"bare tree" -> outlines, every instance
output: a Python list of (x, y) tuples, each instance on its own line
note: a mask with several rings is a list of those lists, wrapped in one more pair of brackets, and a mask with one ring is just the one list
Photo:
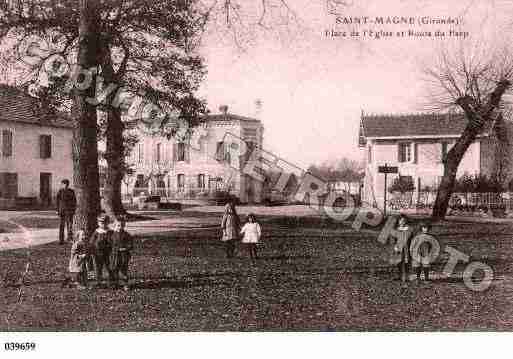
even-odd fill
[(326, 182), (330, 188), (337, 182), (343, 183), (346, 191), (350, 192), (352, 182), (353, 183), (358, 182), (362, 179), (364, 174), (363, 163), (344, 157), (334, 161), (326, 161), (319, 165), (312, 165), (308, 167), (308, 172), (322, 180), (326, 181)]
[(436, 64), (424, 70), (429, 88), (429, 102), (435, 110), (446, 110), (454, 107), (462, 111), (467, 121), (466, 125), (462, 133), (448, 153), (444, 161), (444, 171), (435, 202), (432, 215), (434, 219), (444, 219), (454, 185), (458, 167), (469, 146), (483, 130), (493, 128), (502, 111), (507, 107), (513, 78), (513, 58), (508, 50), (496, 51), (479, 51), (475, 48), (468, 50), (462, 48), (458, 51), (451, 52), (445, 49), (441, 52)]

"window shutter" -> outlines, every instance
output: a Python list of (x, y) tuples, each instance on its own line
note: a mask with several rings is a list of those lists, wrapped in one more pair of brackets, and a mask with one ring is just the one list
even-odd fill
[(416, 165), (418, 162), (418, 143), (414, 143), (413, 147), (414, 145), (413, 152), (414, 150), (413, 156), (414, 156), (413, 160)]
[(45, 142), (44, 135), (40, 135), (39, 138), (40, 156), (41, 159), (44, 159), (45, 157)]
[(164, 143), (162, 146), (162, 155), (161, 153), (162, 158), (162, 162), (166, 165), (167, 165), (167, 145)]
[(2, 152), (4, 157), (8, 157), (12, 156), (12, 145), (13, 147), (12, 138), (12, 132), (9, 130), (3, 130), (2, 133)]
[(398, 148), (398, 154), (397, 159), (398, 157), (398, 162), (403, 162), (402, 158), (401, 143), (398, 143), (397, 150)]
[(6, 189), (5, 191), (6, 185), (5, 181), (6, 173), (0, 173), (0, 198), (4, 198), (5, 197)]
[(441, 162), (445, 162), (448, 150), (448, 143), (446, 142), (442, 142), (441, 153)]
[(217, 142), (216, 145), (216, 152), (215, 157), (217, 161), (219, 161), (221, 160), (222, 144), (224, 143), (220, 142)]
[(51, 158), (52, 156), (52, 138), (49, 134), (47, 137), (46, 135), (47, 141), (47, 158)]
[(40, 149), (40, 158), (44, 159), (51, 158), (51, 136), (49, 135), (40, 135), (39, 139)]
[(5, 178), (5, 182), (6, 190), (7, 192), (5, 197), (10, 198), (16, 198), (18, 195), (18, 178), (17, 173), (6, 173)]

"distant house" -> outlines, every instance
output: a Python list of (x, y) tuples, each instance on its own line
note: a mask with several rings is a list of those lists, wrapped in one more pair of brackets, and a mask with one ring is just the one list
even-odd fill
[(355, 195), (359, 195), (360, 193), (360, 189), (361, 183), (359, 182), (354, 181), (350, 182), (340, 181), (332, 181), (328, 182), (330, 189), (331, 189), (338, 192), (342, 192), (345, 191), (351, 194)]
[[(419, 114), (397, 115), (366, 115), (362, 113), (359, 132), (359, 145), (364, 149), (366, 165), (362, 201), (383, 208), (384, 186), (384, 175), (378, 172), (378, 167), (386, 164), (398, 167), (398, 174), (388, 174), (388, 188), (398, 176), (408, 176), (413, 182), (415, 189), (413, 199), (417, 198), (419, 192), (429, 188), (433, 190), (437, 188), (443, 175), (443, 164), (444, 158), (462, 132), (466, 124), (466, 120), (462, 114)], [(465, 173), (490, 175), (496, 171), (504, 164), (504, 158), (500, 158), (498, 148), (505, 143), (498, 140), (494, 130), (489, 125), (469, 147), (458, 168), (457, 177)], [(503, 124), (499, 132), (507, 138), (513, 133), (510, 125)], [(506, 143), (506, 157), (511, 157), (513, 153), (512, 145)], [(509, 177), (513, 173), (510, 160), (504, 175)]]
[[(123, 193), (132, 195), (145, 194), (156, 194), (177, 199), (198, 199), (203, 198), (215, 192), (228, 192), (244, 203), (258, 203), (262, 201), (262, 183), (249, 176), (242, 173), (241, 169), (244, 149), (237, 147), (237, 139), (241, 139), (247, 144), (247, 148), (261, 148), (264, 128), (261, 122), (256, 119), (228, 113), (226, 106), (223, 113), (206, 116), (200, 125), (193, 129), (193, 134), (186, 140), (175, 137), (169, 139), (163, 136), (145, 133), (139, 126), (133, 127), (133, 132), (139, 139), (128, 161), (134, 169), (133, 182), (126, 182), (122, 189)], [(246, 155), (252, 151), (247, 150)]]
[(21, 197), (29, 197), (36, 200), (40, 204), (48, 206), (52, 204), (62, 179), (67, 178), (72, 180), (72, 126), (69, 120), (51, 113), (42, 109), (39, 100), (26, 94), (15, 88), (0, 84), (0, 208), (13, 207)]

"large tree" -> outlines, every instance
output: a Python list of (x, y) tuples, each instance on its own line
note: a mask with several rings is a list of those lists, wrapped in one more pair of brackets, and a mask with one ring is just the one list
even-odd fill
[(434, 219), (444, 219), (454, 185), (459, 164), (471, 144), (484, 129), (493, 130), (496, 121), (501, 118), (503, 110), (508, 104), (508, 99), (513, 77), (513, 59), (510, 52), (506, 50), (498, 51), (476, 51), (475, 46), (471, 51), (463, 50), (451, 52), (447, 50), (442, 51), (435, 65), (425, 69), (430, 90), (429, 101), (437, 109), (456, 107), (463, 113), (467, 121), (466, 125), (462, 133), (448, 153), (444, 161), (444, 171), (435, 202), (432, 215)]
[[(75, 88), (73, 90), (73, 106), (72, 115), (75, 125), (73, 135), (73, 161), (74, 165), (73, 180), (78, 202), (77, 211), (75, 222), (78, 227), (86, 230), (86, 233), (92, 233), (96, 225), (95, 218), (98, 213), (100, 205), (98, 187), (99, 187), (98, 168), (97, 125), (97, 119), (96, 108), (88, 102), (87, 98), (94, 94), (94, 89), (90, 87), (83, 90)], [(97, 67), (96, 53), (99, 45), (97, 28), (98, 12), (95, 0), (80, 0), (79, 11), (78, 43), (77, 56), (77, 65), (87, 69)]]
[[(232, 35), (237, 46), (248, 39), (245, 35), (255, 33), (255, 27), (268, 30), (270, 26), (287, 25), (290, 19), (296, 17), (284, 0), (264, 0), (260, 2), (227, 0), (158, 0), (154, 1), (100, 0), (95, 2), (96, 8), (95, 29), (99, 34), (95, 61), (99, 64), (97, 75), (103, 80), (96, 87), (102, 94), (102, 103), (97, 104), (103, 115), (105, 130), (106, 149), (104, 155), (108, 166), (105, 187), (105, 202), (108, 212), (115, 213), (122, 211), (120, 193), (122, 175), (125, 168), (122, 111), (119, 101), (120, 88), (152, 102), (158, 110), (172, 112), (189, 123), (197, 122), (199, 114), (205, 110), (204, 103), (195, 98), (194, 93), (202, 78), (203, 66), (201, 60), (194, 52), (206, 23), (220, 33), (227, 32)], [(43, 39), (50, 39), (52, 49), (42, 61), (32, 64), (31, 73), (20, 76), (26, 81), (39, 84), (40, 70), (56, 67), (49, 62), (61, 59), (51, 56), (56, 52), (70, 60), (77, 51), (78, 26), (80, 18), (78, 2), (61, 0), (51, 1), (27, 0), (18, 2), (4, 1), (0, 10), (0, 35), (17, 45), (31, 35), (37, 35)], [(64, 82), (60, 73), (58, 79), (50, 78), (52, 86)], [(55, 91), (47, 91), (59, 96), (58, 86), (53, 86)], [(142, 116), (152, 117), (146, 112)]]
[[(105, 203), (108, 214), (116, 214), (122, 211), (121, 200), (121, 183), (126, 167), (125, 158), (126, 152), (123, 116), (131, 103), (143, 101), (140, 107), (142, 111), (135, 109), (131, 114), (133, 120), (143, 120), (147, 125), (159, 130), (166, 116), (156, 116), (154, 112), (169, 112), (189, 123), (195, 123), (205, 109), (204, 102), (193, 96), (204, 74), (203, 61), (194, 51), (207, 18), (207, 11), (199, 6), (199, 2), (190, 0), (160, 1), (135, 1), (115, 0), (95, 1), (94, 18), (95, 39), (93, 45), (94, 62), (80, 63), (82, 44), (79, 40), (79, 27), (83, 21), (82, 4), (74, 1), (60, 1), (50, 2), (33, 0), (4, 5), (1, 10), (0, 28), (2, 37), (11, 48), (15, 48), (34, 35), (40, 38), (41, 43), (48, 42), (49, 46), (30, 43), (40, 53), (36, 62), (30, 63), (21, 71), (24, 84), (30, 84), (38, 89), (37, 94), (45, 93), (47, 102), (61, 109), (77, 102), (73, 92), (68, 91), (74, 75), (72, 71), (61, 71), (64, 62), (75, 63), (82, 69), (95, 68), (84, 100), (89, 107), (93, 106), (100, 114), (106, 146), (104, 156), (107, 163), (105, 190)], [(86, 136), (88, 145), (97, 146), (97, 136), (82, 131), (75, 139), (78, 145), (81, 136)], [(91, 182), (91, 197), (96, 197), (92, 193), (98, 191), (98, 184)], [(75, 174), (79, 169), (81, 156), (75, 156)], [(9, 59), (11, 64), (19, 59), (14, 54)], [(86, 172), (97, 177), (98, 170)], [(78, 51), (79, 61), (73, 61)], [(88, 204), (87, 208), (99, 208)]]
[[(98, 55), (105, 84), (104, 88), (108, 93), (102, 106), (106, 113), (105, 138), (105, 159), (107, 163), (107, 169), (104, 193), (106, 211), (110, 214), (116, 214), (123, 211), (121, 200), (121, 183), (127, 167), (125, 159), (125, 140), (123, 114), (116, 97), (123, 92), (128, 92), (134, 95), (143, 94), (148, 103), (150, 110), (163, 111), (173, 114), (190, 125), (196, 124), (201, 114), (205, 112), (205, 103), (193, 96), (203, 78), (204, 70), (202, 60), (195, 51), (207, 18), (207, 13), (198, 5), (198, 1), (189, 0), (141, 2), (123, 1), (113, 1), (114, 8), (106, 8), (102, 18), (102, 53)], [(142, 120), (149, 126), (154, 126), (157, 131), (164, 131), (165, 115), (156, 116), (149, 110), (133, 114), (136, 120)], [(151, 123), (154, 119), (158, 123)]]
[[(89, 0), (76, 1), (73, 13), (69, 12), (65, 2), (59, 1), (52, 3), (40, 1), (4, 1), (0, 7), (0, 39), (4, 48), (15, 49), (26, 40), (31, 38), (30, 45), (38, 42), (34, 38), (50, 37), (60, 33), (70, 34), (75, 40), (74, 52), (69, 51), (70, 47), (68, 41), (64, 50), (71, 61), (82, 69), (89, 69), (97, 67), (97, 55), (99, 43), (98, 21), (99, 17), (98, 2)], [(77, 213), (75, 217), (75, 223), (78, 227), (87, 231), (93, 231), (99, 209), (97, 127), (97, 108), (86, 100), (90, 97), (94, 97), (94, 87), (70, 86), (67, 97), (67, 105), (71, 107), (71, 115), (74, 124), (73, 137), (73, 178), (78, 200)], [(3, 70), (9, 69), (9, 75), (23, 77), (26, 87), (39, 81), (42, 61), (31, 62), (29, 58), (18, 58), (19, 53), (6, 51), (12, 56), (3, 57)], [(95, 72), (89, 72), (86, 81), (94, 82), (96, 76)], [(25, 61), (25, 66), (18, 66), (18, 60)], [(22, 55), (32, 55), (30, 49)]]

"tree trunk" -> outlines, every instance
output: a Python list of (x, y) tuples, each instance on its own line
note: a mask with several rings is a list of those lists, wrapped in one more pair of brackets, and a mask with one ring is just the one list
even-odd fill
[(123, 131), (123, 124), (121, 120), (121, 115), (118, 109), (109, 108), (108, 112), (106, 134), (106, 150), (105, 157), (107, 164), (107, 168), (106, 179), (104, 189), (104, 200), (105, 210), (109, 216), (115, 216), (125, 212), (122, 204), (121, 193), (122, 180), (124, 175), (124, 154)]
[[(92, 73), (91, 86), (84, 90), (73, 89), (73, 105), (72, 116), (75, 121), (75, 127), (73, 133), (73, 180), (77, 198), (77, 209), (74, 221), (75, 228), (85, 230), (88, 235), (93, 232), (96, 226), (96, 218), (100, 210), (99, 185), (97, 128), (97, 115), (96, 108), (85, 100), (89, 97), (94, 97), (95, 77)], [(95, 1), (81, 0), (80, 5), (79, 36), (79, 45), (77, 57), (77, 65), (82, 69), (89, 69), (97, 66), (96, 55), (98, 43), (97, 24), (98, 15)]]
[(444, 165), (444, 173), (440, 184), (438, 190), (433, 210), (432, 216), (435, 220), (444, 218), (447, 211), (450, 199), (452, 194), (458, 168), (461, 161), (471, 143), (475, 140), (479, 131), (475, 128), (469, 125), (468, 124), (463, 133), (451, 150), (447, 154)]
[(471, 143), (475, 140), (485, 124), (494, 120), (494, 113), (497, 109), (505, 92), (511, 85), (510, 81), (504, 79), (498, 82), (485, 105), (477, 106), (473, 98), (469, 96), (464, 96), (458, 99), (457, 103), (463, 110), (468, 121), (468, 123), (462, 134), (455, 144), (448, 153), (444, 165), (444, 174), (438, 190), (437, 195), (433, 209), (432, 218), (436, 220), (445, 218), (449, 203), (452, 194), (458, 167), (463, 157)]
[[(106, 101), (107, 121), (105, 135), (106, 146), (105, 159), (107, 163), (106, 176), (103, 195), (104, 199), (104, 208), (107, 214), (112, 217), (125, 213), (122, 203), (121, 192), (122, 181), (124, 176), (124, 143), (123, 132), (124, 128), (121, 118), (121, 109), (111, 106), (116, 91), (113, 91)], [(102, 66), (102, 75), (104, 79), (104, 87), (108, 86), (113, 83), (119, 85), (117, 79), (112, 63), (109, 44), (103, 44), (100, 59)]]

